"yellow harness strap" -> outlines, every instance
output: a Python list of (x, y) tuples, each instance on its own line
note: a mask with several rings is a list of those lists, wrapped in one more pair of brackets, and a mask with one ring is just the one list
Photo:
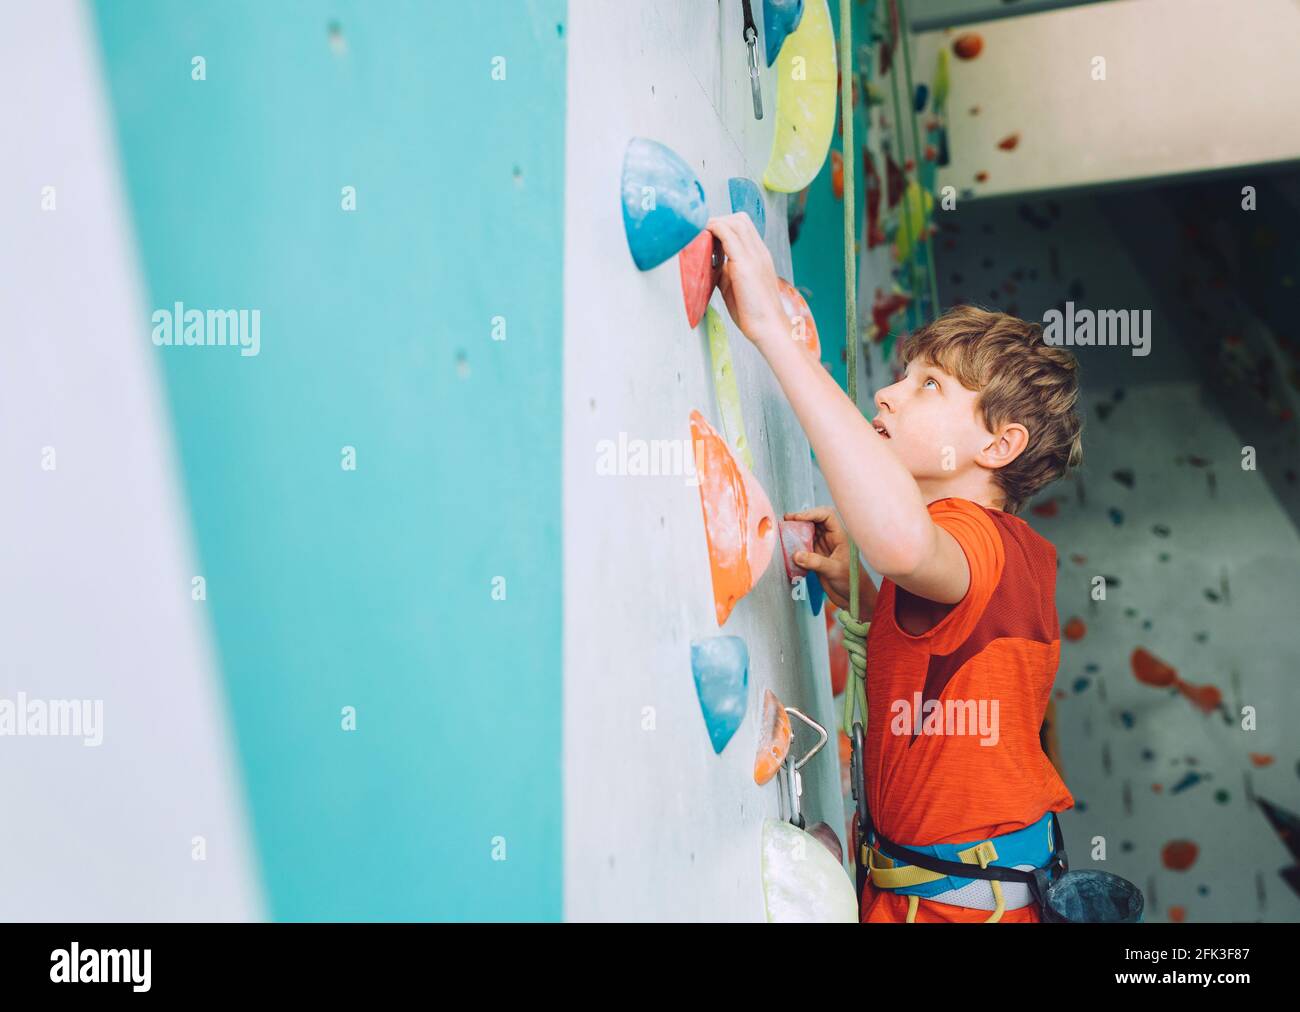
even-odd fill
[[(869, 879), (877, 888), (886, 889), (904, 888), (936, 881), (949, 876), (913, 865), (898, 867), (892, 859), (867, 844), (862, 844)], [(957, 854), (961, 862), (986, 868), (999, 857), (992, 841), (984, 841)], [(985, 923), (999, 922), (1005, 910), (1000, 881), (990, 880), (995, 902), (995, 909)], [(907, 923), (914, 923), (920, 897), (914, 894), (908, 897)]]

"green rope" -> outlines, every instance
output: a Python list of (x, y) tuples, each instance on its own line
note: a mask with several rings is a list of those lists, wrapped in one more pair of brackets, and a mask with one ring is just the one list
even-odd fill
[[(856, 296), (855, 173), (856, 154), (854, 145), (852, 91), (852, 41), (851, 0), (840, 0), (840, 54), (841, 112), (843, 127), (844, 172), (844, 257), (847, 383), (849, 397), (857, 407), (857, 356), (859, 339)], [(848, 616), (842, 609), (836, 615), (844, 631), (844, 643), (853, 671), (853, 686), (845, 691), (844, 730), (851, 738), (856, 706), (865, 724), (867, 714), (865, 693), (866, 635), (869, 624), (856, 621), (860, 603), (860, 583), (857, 546), (849, 536), (850, 595)]]
[[(915, 92), (911, 67), (909, 37), (909, 26), (905, 6), (905, 0), (898, 0), (900, 31), (900, 45), (903, 51), (904, 63), (908, 94), (913, 97), (909, 103), (912, 134), (918, 184), (920, 179), (920, 165), (924, 154), (920, 146), (914, 97)], [(938, 313), (937, 283), (933, 255), (933, 244), (928, 233), (928, 223), (926, 219), (923, 197), (921, 207), (923, 221), (922, 235), (919, 241), (923, 242), (928, 265), (929, 285), (931, 299), (930, 314), (932, 320)], [(918, 252), (914, 244), (911, 254), (914, 260), (917, 256)]]

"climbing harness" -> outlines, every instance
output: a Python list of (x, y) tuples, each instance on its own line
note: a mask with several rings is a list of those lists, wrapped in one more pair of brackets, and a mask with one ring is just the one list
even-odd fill
[(921, 898), (992, 912), (985, 923), (998, 922), (1005, 911), (1036, 904), (1044, 923), (1134, 923), (1142, 921), (1145, 897), (1135, 884), (1112, 873), (1093, 870), (1071, 871), (1058, 819), (1051, 811), (1029, 827), (976, 842), (909, 848), (893, 843), (874, 830), (859, 847), (857, 856), (873, 886), (909, 896), (907, 922), (914, 922)]
[(887, 840), (877, 831), (870, 832), (859, 847), (859, 856), (874, 887), (909, 896), (908, 922), (914, 921), (920, 899), (992, 911), (986, 922), (999, 922), (1004, 912), (1041, 902), (1041, 893), (1069, 867), (1057, 821), (1050, 811), (1031, 826), (994, 837), (966, 843), (930, 845), (906, 848)]

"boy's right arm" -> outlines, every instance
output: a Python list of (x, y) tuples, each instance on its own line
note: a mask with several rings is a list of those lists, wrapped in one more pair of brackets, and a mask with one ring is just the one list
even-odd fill
[(721, 240), (726, 255), (719, 286), (733, 320), (766, 358), (807, 436), (845, 524), (871, 568), (919, 596), (941, 603), (956, 603), (964, 597), (969, 585), (969, 567), (957, 542), (933, 522), (916, 480), (823, 366), (791, 339), (791, 323), (780, 303), (771, 256), (747, 215), (742, 213), (708, 220), (708, 229)]

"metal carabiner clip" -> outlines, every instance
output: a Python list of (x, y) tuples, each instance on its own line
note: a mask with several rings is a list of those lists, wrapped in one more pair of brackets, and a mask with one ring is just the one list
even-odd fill
[(786, 780), (791, 809), (789, 822), (801, 829), (806, 829), (806, 824), (801, 811), (800, 800), (802, 793), (802, 780), (799, 770), (822, 749), (829, 737), (824, 727), (795, 707), (786, 706), (786, 712), (800, 719), (818, 734), (818, 741), (802, 758), (795, 760), (792, 755), (788, 755), (782, 765)]
[(743, 0), (743, 35), (748, 51), (748, 64), (755, 119), (763, 120), (763, 111), (759, 72), (758, 37), (751, 6), (751, 0)]

